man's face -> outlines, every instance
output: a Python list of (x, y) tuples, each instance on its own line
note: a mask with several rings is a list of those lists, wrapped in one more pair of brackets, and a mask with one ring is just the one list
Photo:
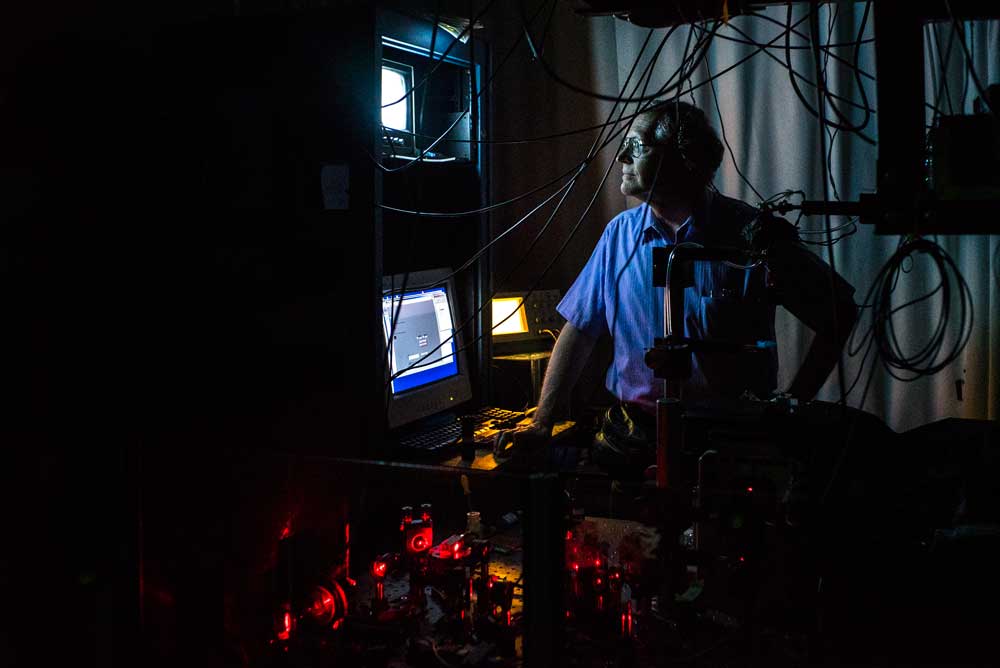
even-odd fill
[[(654, 135), (656, 117), (652, 114), (643, 114), (636, 118), (626, 136), (625, 146), (620, 150), (617, 159), (622, 165), (622, 180), (620, 188), (623, 195), (646, 198), (651, 188), (656, 184), (656, 190), (662, 190), (663, 180), (666, 175), (662, 173), (657, 174), (658, 164), (662, 158), (665, 147), (655, 146), (656, 142)], [(629, 139), (642, 143), (641, 156), (636, 157), (629, 150)]]

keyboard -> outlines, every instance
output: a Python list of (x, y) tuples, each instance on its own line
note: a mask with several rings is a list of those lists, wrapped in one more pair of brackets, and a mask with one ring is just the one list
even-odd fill
[[(396, 447), (404, 454), (416, 456), (426, 456), (449, 455), (457, 448), (461, 435), (461, 425), (458, 415), (448, 413), (431, 419), (430, 423), (408, 430), (398, 436), (396, 440)], [(475, 433), (477, 447), (491, 447), (493, 436), (500, 430), (512, 428), (533, 411), (527, 413), (492, 407), (484, 407), (472, 413), (478, 418)]]

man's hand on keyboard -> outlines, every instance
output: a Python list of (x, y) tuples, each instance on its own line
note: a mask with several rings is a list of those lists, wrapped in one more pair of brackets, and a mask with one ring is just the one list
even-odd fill
[(517, 454), (526, 454), (538, 450), (548, 443), (551, 438), (552, 426), (532, 421), (531, 423), (521, 424), (513, 429), (500, 431), (495, 437), (493, 451), (495, 457), (507, 457)]

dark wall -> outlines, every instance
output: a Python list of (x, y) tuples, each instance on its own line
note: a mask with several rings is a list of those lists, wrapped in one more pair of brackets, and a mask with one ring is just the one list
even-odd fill
[[(55, 665), (71, 658), (76, 665), (136, 665), (140, 575), (169, 562), (173, 601), (208, 622), (191, 646), (220, 640), (221, 602), (202, 609), (197, 601), (221, 592), (218, 566), (227, 558), (228, 518), (234, 513), (231, 447), (337, 454), (359, 454), (380, 429), (375, 408), (382, 384), (375, 347), (379, 276), (375, 171), (366, 154), (374, 137), (374, 10), (365, 3), (344, 3), (340, 10), (204, 18), (176, 7), (172, 18), (140, 16), (115, 8), (38, 10), (5, 48), (0, 106), (5, 148), (0, 157), (0, 266), (4, 312), (3, 449), (3, 519), (17, 534), (17, 547), (3, 556), (3, 590), (19, 603), (12, 617), (28, 621), (0, 644), (0, 664)], [(349, 175), (349, 208), (325, 209), (320, 173), (324, 165), (343, 165)], [(141, 555), (143, 509), (157, 512), (154, 548)]]

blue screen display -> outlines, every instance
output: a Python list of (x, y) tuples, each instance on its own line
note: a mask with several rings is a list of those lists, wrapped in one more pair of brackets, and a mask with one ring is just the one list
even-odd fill
[[(457, 375), (459, 371), (453, 338), (453, 319), (446, 289), (442, 286), (430, 289), (408, 292), (403, 295), (401, 305), (399, 296), (383, 298), (383, 322), (387, 345), (391, 350), (391, 366), (393, 373), (402, 373), (392, 381), (392, 391), (396, 394), (424, 386), (437, 381)], [(393, 328), (392, 321), (395, 316), (396, 322)]]
[[(402, 376), (393, 381), (393, 393), (399, 393), (418, 387), (449, 377), (456, 375), (458, 372), (458, 366), (453, 356), (450, 363), (428, 369), (420, 370), (410, 375)], [(450, 343), (446, 348), (453, 349)]]

